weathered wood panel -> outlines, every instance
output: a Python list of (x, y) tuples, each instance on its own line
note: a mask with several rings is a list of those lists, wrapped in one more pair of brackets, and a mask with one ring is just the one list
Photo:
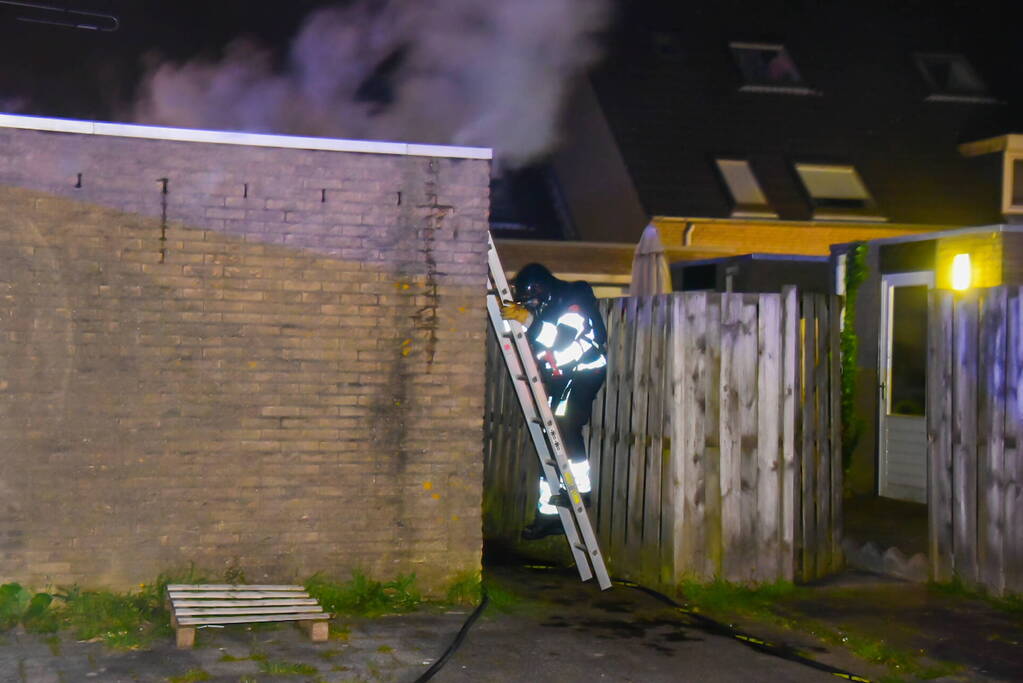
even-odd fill
[(802, 389), (802, 439), (800, 471), (801, 475), (801, 500), (807, 502), (802, 507), (800, 532), (797, 537), (800, 551), (802, 580), (809, 581), (816, 573), (817, 510), (815, 506), (818, 464), (816, 407), (817, 403), (816, 360), (817, 335), (815, 302), (813, 296), (803, 294), (802, 299), (802, 309), (803, 317), (801, 322), (803, 342), (802, 349), (803, 376)]
[(781, 426), (783, 399), (781, 391), (782, 364), (781, 301), (779, 295), (765, 295), (760, 302), (757, 333), (758, 374), (756, 403), (757, 411), (757, 468), (756, 487), (757, 507), (755, 528), (757, 542), (754, 580), (769, 581), (781, 574), (781, 533), (783, 507), (781, 496), (782, 455)]
[(707, 508), (708, 486), (706, 449), (708, 368), (708, 335), (707, 294), (698, 293), (677, 299), (682, 303), (677, 308), (684, 321), (679, 329), (685, 333), (675, 344), (680, 349), (685, 366), (682, 381), (681, 405), (676, 413), (673, 440), (682, 444), (681, 450), (684, 494), (681, 556), (676, 556), (676, 570), (700, 576), (709, 570)]
[(999, 595), (1004, 591), (1004, 531), (1005, 470), (1003, 437), (1004, 433), (1005, 377), (1005, 325), (1006, 291), (1003, 287), (987, 291), (983, 299), (983, 318), (980, 324), (979, 374), (978, 450), (978, 567), (982, 584)]
[[(596, 491), (592, 515), (611, 572), (670, 589), (686, 576), (744, 581), (810, 580), (838, 567), (841, 480), (837, 420), (837, 299), (800, 295), (792, 288), (779, 295), (692, 293), (615, 300), (602, 303), (610, 338), (608, 380), (595, 401), (588, 441)], [(487, 495), (487, 504), (517, 508), (494, 514), (501, 523), (487, 522), (486, 531), (521, 549), (520, 525), (532, 517), (537, 481), (513, 443), (527, 444), (528, 432), (512, 428), (523, 420), (513, 395), (506, 390), (487, 389), (487, 486), (515, 489)]]
[(929, 556), (932, 580), (949, 581), (954, 577), (953, 538), (953, 511), (952, 438), (951, 433), (953, 394), (953, 298), (949, 292), (932, 292), (930, 296), (930, 322), (928, 326), (928, 348), (929, 366), (927, 384), (928, 462), (928, 517)]
[(998, 595), (1023, 591), (1023, 466), (1020, 462), (1023, 427), (1023, 325), (1020, 288), (994, 288), (966, 294), (938, 293), (931, 296), (928, 375), (929, 523), (932, 579), (944, 582), (957, 576), (968, 585)]
[(842, 306), (832, 304), (829, 309), (830, 317), (827, 326), (829, 341), (828, 361), (830, 370), (828, 396), (824, 399), (830, 401), (829, 422), (831, 449), (830, 511), (831, 517), (829, 521), (830, 545), (829, 549), (830, 559), (824, 571), (830, 573), (839, 571), (844, 565), (842, 550), (844, 473), (845, 467), (842, 442), (841, 400), (842, 396), (841, 379), (841, 348), (840, 337)]
[(953, 523), (955, 567), (957, 575), (970, 584), (976, 584), (978, 577), (976, 550), (977, 520), (976, 475), (977, 403), (977, 361), (979, 300), (974, 292), (957, 300), (954, 310), (954, 348), (953, 371), (954, 403), (952, 433), (953, 457)]
[(1007, 530), (1005, 540), (1005, 591), (1013, 593), (1023, 593), (1023, 461), (1023, 414), (1023, 326), (1023, 297), (1020, 290), (1015, 288), (1009, 292), (1006, 319), (1006, 402), (1004, 414), (1005, 422), (1004, 432), (1006, 480), (1005, 520)]
[(798, 292), (795, 287), (786, 287), (782, 293), (782, 328), (781, 332), (782, 352), (782, 444), (780, 561), (779, 572), (782, 577), (797, 577), (799, 547), (797, 537), (800, 521), (800, 483), (801, 479), (799, 449), (802, 442), (801, 379), (800, 344), (801, 336), (801, 323)]
[(722, 298), (721, 345), (720, 435), (720, 463), (719, 478), (721, 509), (723, 576), (729, 580), (738, 580), (742, 568), (740, 547), (742, 540), (741, 517), (741, 506), (742, 408), (740, 394), (745, 389), (740, 354), (742, 335), (741, 326), (742, 294), (724, 294)]

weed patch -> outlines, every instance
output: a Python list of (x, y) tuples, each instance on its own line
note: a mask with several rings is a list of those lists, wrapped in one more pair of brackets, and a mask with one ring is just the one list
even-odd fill
[(264, 673), (282, 675), (314, 675), (318, 673), (318, 669), (313, 666), (305, 664), (270, 660), (264, 660), (259, 663), (259, 667)]
[(783, 599), (790, 599), (795, 597), (802, 591), (790, 582), (782, 581), (750, 587), (721, 580), (705, 583), (692, 580), (685, 580), (680, 585), (680, 591), (685, 601), (695, 608), (715, 612), (752, 615), (775, 615), (770, 607)]
[(326, 611), (335, 614), (343, 614), (359, 616), (379, 616), (384, 614), (408, 612), (417, 608), (422, 601), (421, 595), (415, 587), (415, 575), (402, 575), (393, 581), (381, 582), (370, 579), (362, 572), (356, 571), (349, 582), (333, 582), (319, 573), (306, 580), (305, 587), (311, 596), (318, 600)]
[(482, 582), (480, 572), (476, 571), (469, 571), (458, 575), (451, 584), (448, 589), (446, 595), (446, 601), (451, 604), (458, 605), (468, 605), (472, 606), (478, 604), (481, 599)]
[(896, 647), (871, 634), (857, 632), (846, 628), (838, 629), (810, 618), (786, 616), (779, 612), (787, 601), (809, 599), (810, 591), (787, 582), (780, 582), (751, 587), (719, 580), (708, 583), (685, 581), (680, 586), (680, 591), (692, 611), (709, 613), (720, 619), (742, 616), (810, 634), (827, 645), (843, 648), (866, 661), (886, 667), (891, 674), (890, 683), (906, 679), (925, 680), (950, 675), (959, 670), (959, 666), (941, 663), (933, 665), (924, 664), (919, 653)]
[(169, 677), (169, 683), (197, 683), (197, 682), (210, 680), (211, 677), (209, 673), (201, 669), (193, 669), (179, 676)]
[(933, 592), (947, 596), (957, 597), (970, 600), (981, 600), (996, 609), (1014, 616), (1023, 616), (1023, 595), (1015, 594), (1002, 597), (995, 597), (982, 590), (975, 590), (966, 586), (957, 575), (951, 581), (942, 583), (932, 582), (928, 583), (928, 589)]

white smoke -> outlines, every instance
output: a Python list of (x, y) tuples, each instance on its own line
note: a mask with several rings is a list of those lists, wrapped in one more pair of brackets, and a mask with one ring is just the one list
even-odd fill
[[(348, 5), (318, 10), (309, 16), (292, 43), (284, 65), (275, 65), (272, 53), (252, 41), (239, 40), (229, 45), (219, 63), (197, 60), (182, 64), (163, 63), (148, 74), (135, 107), (135, 120), (158, 125), (493, 147), (502, 164), (516, 166), (542, 155), (555, 141), (562, 104), (575, 79), (600, 56), (598, 34), (609, 18), (609, 0), (362, 0)], [(378, 89), (367, 98), (367, 82)]]

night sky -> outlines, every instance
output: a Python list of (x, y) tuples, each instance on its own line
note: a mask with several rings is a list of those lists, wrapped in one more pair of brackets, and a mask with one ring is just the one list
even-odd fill
[(149, 64), (165, 60), (183, 60), (199, 57), (216, 58), (225, 44), (241, 36), (252, 36), (267, 45), (283, 50), (303, 18), (315, 7), (331, 4), (322, 0), (290, 0), (286, 2), (264, 3), (241, 0), (150, 2), (139, 0), (58, 0), (36, 4), (114, 15), (119, 20), (119, 29), (111, 33), (21, 22), (18, 17), (62, 20), (74, 16), (0, 4), (0, 102), (21, 100), (22, 113), (89, 119), (122, 119), (135, 94), (135, 87)]
[[(246, 35), (270, 50), (275, 59), (285, 60), (289, 43), (311, 11), (321, 7), (347, 4), (326, 0), (291, 0), (287, 2), (260, 3), (249, 0), (184, 0), (156, 2), (137, 0), (53, 0), (52, 7), (116, 15), (120, 28), (112, 33), (21, 22), (18, 17), (61, 19), (65, 15), (0, 3), (0, 111), (84, 119), (130, 121), (140, 79), (156, 64), (202, 58), (217, 62), (230, 42)], [(1014, 25), (1005, 14), (1007, 3), (957, 0), (891, 0), (876, 3), (918, 17), (921, 25), (939, 26), (945, 37), (945, 48), (973, 54), (993, 93), (1015, 108), (1023, 76), (1023, 61), (1014, 54)], [(637, 50), (647, 47), (651, 25), (661, 30), (682, 24), (713, 6), (717, 12), (725, 3), (744, 13), (798, 13), (840, 3), (836, 0), (763, 0), (756, 2), (690, 2), (643, 0), (619, 0), (598, 41), (603, 59), (628, 59)], [(358, 92), (387, 105), (387, 71), (401, 58), (400, 51), (381, 55), (377, 72)], [(868, 11), (872, 0), (863, 0), (854, 5)], [(430, 137), (429, 132), (412, 131), (410, 137)], [(599, 60), (590, 60), (589, 66), (599, 66)], [(601, 0), (572, 0), (581, 3)]]

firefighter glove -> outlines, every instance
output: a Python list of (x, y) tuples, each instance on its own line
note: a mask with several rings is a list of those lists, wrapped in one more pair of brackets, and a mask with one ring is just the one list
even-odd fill
[(502, 304), (501, 314), (504, 319), (509, 320), (515, 320), (522, 324), (525, 324), (531, 314), (525, 307), (517, 303)]

